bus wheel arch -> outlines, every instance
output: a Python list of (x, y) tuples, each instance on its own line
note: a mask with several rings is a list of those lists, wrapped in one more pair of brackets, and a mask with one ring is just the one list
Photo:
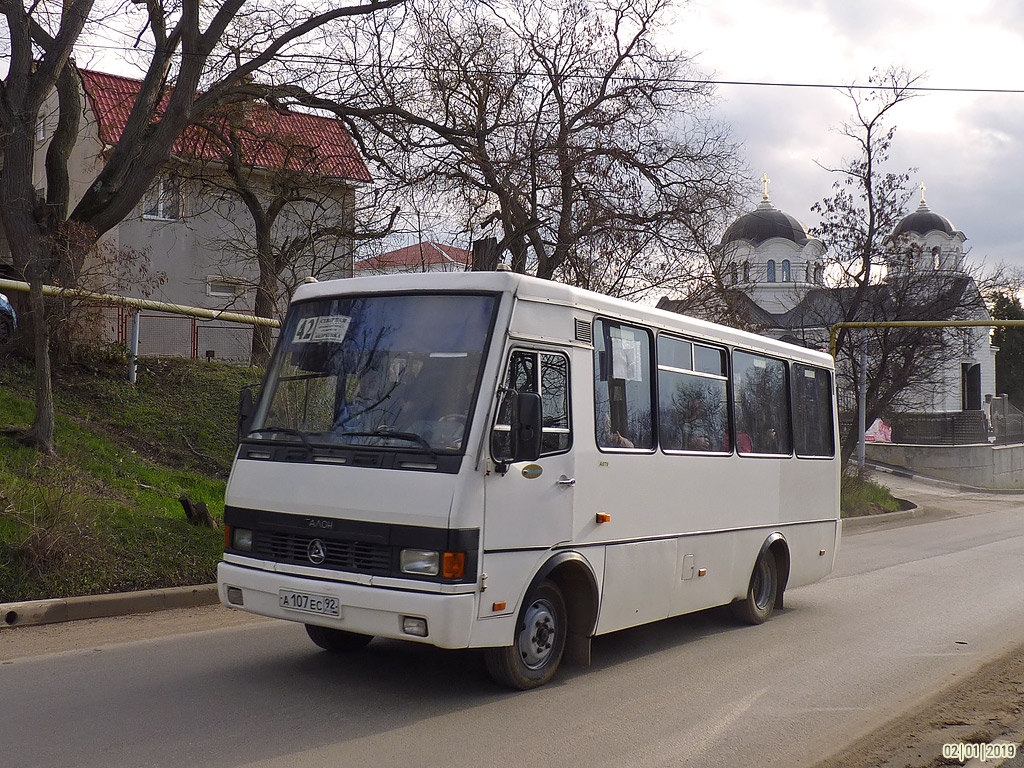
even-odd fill
[(534, 578), (534, 583), (544, 579), (549, 579), (558, 585), (564, 596), (567, 610), (568, 632), (566, 654), (572, 662), (582, 666), (590, 666), (590, 640), (596, 630), (599, 605), (599, 592), (596, 578), (589, 564), (583, 556), (575, 552), (562, 552), (547, 560)]
[(772, 553), (775, 559), (777, 568), (777, 583), (774, 610), (782, 610), (784, 602), (784, 592), (787, 586), (790, 573), (791, 558), (787, 541), (781, 533), (774, 533), (767, 541), (763, 549)]
[[(524, 690), (542, 685), (552, 677), (564, 655), (577, 663), (589, 664), (590, 640), (596, 626), (598, 599), (596, 579), (587, 561), (578, 553), (562, 552), (549, 559), (537, 572), (524, 593), (511, 645), (485, 649), (485, 660), (489, 674), (497, 683)], [(537, 639), (554, 638), (548, 652)]]
[(790, 567), (790, 552), (784, 536), (776, 531), (766, 538), (755, 560), (745, 596), (732, 604), (733, 614), (742, 622), (752, 624), (762, 624), (769, 618), (775, 609), (782, 609), (784, 590), (788, 582)]

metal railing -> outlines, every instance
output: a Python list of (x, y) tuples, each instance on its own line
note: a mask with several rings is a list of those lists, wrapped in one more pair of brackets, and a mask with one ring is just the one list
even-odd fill
[[(180, 316), (193, 319), (188, 328), (188, 356), (197, 357), (212, 349), (216, 357), (216, 347), (202, 344), (200, 331), (203, 327), (198, 320), (217, 321), (218, 326), (207, 326), (205, 332), (209, 340), (211, 331), (227, 328), (226, 324), (238, 324), (248, 326), (268, 326), (272, 328), (280, 328), (279, 320), (240, 313), (102, 293), (56, 286), (43, 285), (43, 295), (79, 301), (97, 306), (118, 308), (118, 316), (112, 322), (116, 329), (117, 339), (123, 343), (127, 340), (130, 355), (129, 380), (135, 384), (140, 345), (141, 325), (144, 311), (148, 313), (163, 313), (159, 315), (145, 314), (149, 318), (173, 316)], [(26, 282), (4, 279), (0, 279), (0, 290), (29, 292), (30, 286)]]
[(989, 412), (991, 425), (996, 444), (1003, 445), (1024, 443), (1024, 413), (1009, 402), (1006, 395), (993, 397), (989, 405)]

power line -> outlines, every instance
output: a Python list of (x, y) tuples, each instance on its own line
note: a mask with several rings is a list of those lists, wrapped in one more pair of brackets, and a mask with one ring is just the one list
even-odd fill
[[(888, 84), (821, 83), (790, 81), (737, 80), (708, 78), (654, 77), (632, 76), (610, 76), (610, 80), (691, 86), (704, 85), (773, 88), (875, 91), (897, 90), (918, 93), (950, 93), (973, 94), (1016, 95), (1024, 94), (1024, 88), (951, 87), (918, 85), (896, 86)], [(309, 65), (340, 64), (355, 69), (370, 69), (377, 68), (389, 71), (426, 71), (426, 67), (413, 64), (385, 63), (367, 63), (345, 60), (325, 55), (302, 54), (275, 57)], [(498, 69), (478, 69), (475, 73), (488, 76), (529, 77), (545, 77), (543, 73), (518, 72)], [(140, 48), (79, 42), (79, 47), (128, 53), (141, 53)], [(569, 79), (605, 79), (605, 74), (565, 73), (561, 76)], [(458, 68), (430, 67), (431, 72), (460, 75), (466, 74), (465, 70)], [(123, 34), (118, 29), (109, 31)]]

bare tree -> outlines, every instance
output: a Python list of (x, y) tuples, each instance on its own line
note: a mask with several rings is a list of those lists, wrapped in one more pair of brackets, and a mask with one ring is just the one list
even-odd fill
[[(507, 254), (513, 269), (627, 295), (690, 271), (694, 234), (730, 207), (741, 168), (726, 129), (710, 119), (712, 87), (683, 54), (663, 50), (656, 42), (674, 5), (670, 0), (444, 0), (409, 4), (407, 23), (393, 28), (377, 24), (360, 40), (352, 39), (344, 56), (356, 62), (349, 79), (336, 85), (332, 98), (311, 101), (349, 116), (368, 153), (382, 165), (459, 202), (468, 223), (477, 233), (496, 226), (499, 253)], [(410, 152), (418, 161), (412, 168), (391, 168), (389, 158)]]
[[(11, 59), (0, 87), (0, 131), (4, 163), (0, 172), (0, 219), (15, 265), (31, 286), (29, 306), (36, 370), (36, 413), (28, 439), (43, 451), (54, 452), (49, 326), (42, 291), (43, 284), (59, 278), (64, 285), (74, 284), (92, 245), (134, 209), (165, 162), (184, 129), (227, 104), (248, 98), (273, 96), (273, 65), (286, 52), (293, 55), (316, 34), (338, 34), (347, 20), (402, 4), (403, 0), (334, 0), (317, 12), (301, 3), (229, 0), (201, 4), (196, 0), (167, 4), (152, 0), (144, 4), (124, 3), (115, 8), (101, 8), (92, 0), (32, 1), (2, 0)], [(134, 31), (145, 75), (120, 137), (101, 161), (99, 173), (77, 201), (73, 198), (69, 167), (83, 109), (81, 88), (72, 58), (86, 26), (116, 13), (121, 28)], [(57, 125), (45, 156), (45, 192), (37, 192), (35, 158), (36, 125), (42, 106), (55, 90), (57, 97)], [(258, 73), (265, 73), (262, 85), (252, 79)]]
[[(857, 145), (857, 154), (840, 167), (828, 169), (840, 176), (829, 196), (812, 207), (822, 218), (813, 232), (827, 246), (826, 287), (812, 291), (800, 306), (806, 343), (822, 343), (822, 331), (835, 323), (857, 321), (952, 320), (975, 318), (986, 313), (981, 287), (1000, 282), (999, 269), (984, 277), (977, 271), (915, 268), (921, 258), (907, 234), (893, 235), (906, 212), (911, 171), (895, 173), (886, 169), (895, 128), (887, 124), (893, 109), (910, 98), (917, 78), (900, 69), (874, 73), (869, 91), (846, 90), (855, 116), (839, 130)], [(859, 393), (861, 380), (865, 381), (866, 420), (869, 425), (878, 417), (928, 408), (937, 385), (952, 361), (978, 342), (977, 335), (930, 328), (840, 329), (837, 335), (837, 384), (846, 397), (840, 405), (851, 411)], [(841, 454), (845, 465), (856, 447), (859, 432), (851, 426), (841, 437)]]
[[(273, 111), (264, 103), (237, 104), (226, 113), (210, 116), (183, 137), (183, 145), (193, 160), (183, 172), (201, 189), (209, 210), (200, 213), (213, 215), (220, 223), (224, 236), (216, 238), (217, 249), (222, 255), (223, 267), (231, 271), (256, 266), (254, 313), (258, 317), (273, 317), (305, 276), (349, 276), (351, 272), (355, 198), (352, 181), (370, 181), (361, 162), (355, 168), (346, 136), (329, 123), (318, 126), (319, 146), (312, 146), (308, 122), (324, 118)], [(250, 356), (253, 365), (264, 365), (270, 356), (271, 332), (268, 326), (254, 327)], [(246, 213), (240, 217), (234, 213), (238, 203)]]

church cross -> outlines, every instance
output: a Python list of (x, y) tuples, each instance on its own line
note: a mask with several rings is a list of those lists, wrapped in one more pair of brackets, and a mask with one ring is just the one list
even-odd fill
[(768, 187), (771, 181), (768, 177), (766, 171), (762, 176), (760, 180), (764, 186), (763, 197), (764, 200), (769, 200)]
[(925, 204), (925, 193), (926, 187), (924, 183), (922, 182), (919, 186), (919, 187), (921, 191), (921, 204)]

